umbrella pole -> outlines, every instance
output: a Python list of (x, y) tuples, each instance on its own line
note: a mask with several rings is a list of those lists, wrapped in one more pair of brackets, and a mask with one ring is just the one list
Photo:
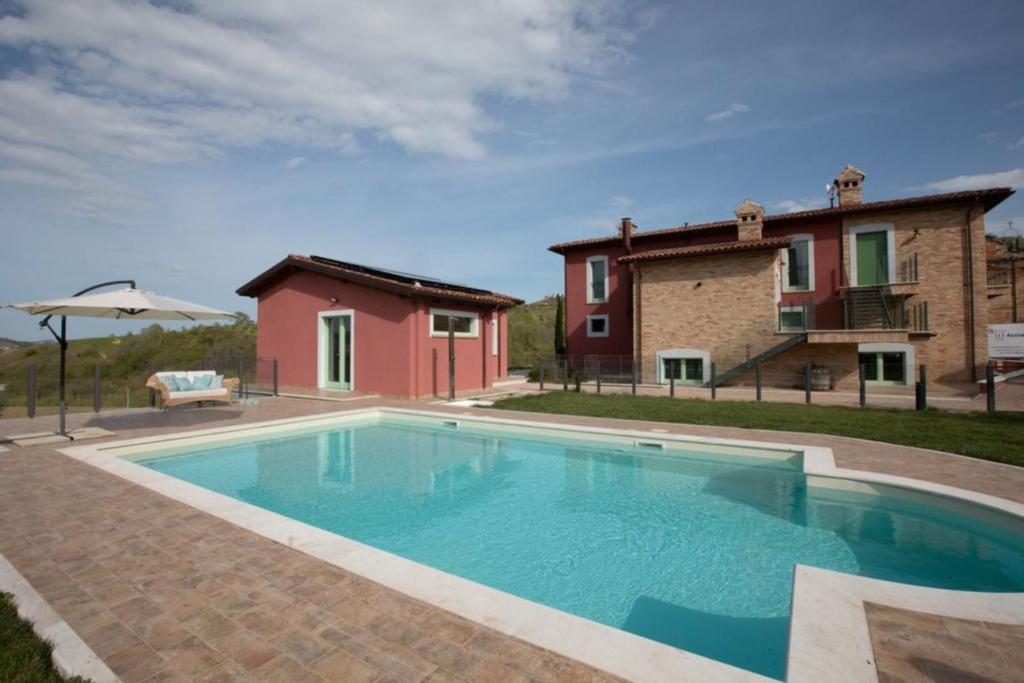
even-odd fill
[(66, 352), (67, 348), (66, 333), (66, 316), (61, 316), (60, 335), (59, 341), (60, 349), (60, 368), (59, 391), (59, 429), (58, 433), (63, 436), (67, 436), (66, 425)]

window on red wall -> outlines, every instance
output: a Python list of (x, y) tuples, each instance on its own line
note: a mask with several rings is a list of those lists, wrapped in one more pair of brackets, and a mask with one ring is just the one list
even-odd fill
[(587, 303), (603, 303), (608, 301), (608, 256), (592, 256), (587, 259)]

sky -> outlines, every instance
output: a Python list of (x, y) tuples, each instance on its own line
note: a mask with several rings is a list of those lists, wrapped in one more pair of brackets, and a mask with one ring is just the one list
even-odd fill
[[(561, 258), (545, 249), (554, 242), (611, 234), (619, 218), (628, 215), (643, 230), (728, 218), (746, 196), (773, 213), (827, 205), (825, 186), (847, 162), (865, 171), (864, 201), (990, 186), (1024, 187), (1024, 4), (1016, 0), (815, 2), (625, 2), (621, 0), (395, 0), (370, 3), (320, 0), (222, 0), (149, 2), (0, 0), (0, 304), (63, 296), (100, 281), (133, 277), (142, 289), (255, 316), (254, 301), (234, 294), (238, 287), (289, 253), (314, 254), (439, 277), (533, 300), (562, 289)], [(1024, 191), (987, 215), (989, 232), (1024, 231)], [(0, 308), (0, 338), (47, 339), (30, 315)], [(96, 336), (137, 330), (134, 322), (75, 319), (71, 336)]]

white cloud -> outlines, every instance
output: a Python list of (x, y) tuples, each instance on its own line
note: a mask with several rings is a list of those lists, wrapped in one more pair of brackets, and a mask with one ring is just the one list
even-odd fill
[(611, 198), (609, 202), (609, 207), (615, 210), (620, 210), (618, 211), (626, 210), (634, 204), (634, 200), (629, 197), (621, 195), (616, 195)]
[(288, 169), (294, 169), (302, 165), (306, 160), (306, 158), (301, 156), (288, 159), (285, 163), (285, 167)]
[[(222, 157), (232, 148), (272, 144), (359, 154), (358, 132), (413, 150), (475, 160), (487, 154), (481, 135), (497, 126), (485, 107), (485, 96), (550, 102), (568, 96), (576, 80), (601, 76), (628, 58), (625, 49), (633, 35), (612, 24), (623, 16), (616, 0), (489, 1), (483, 2), (397, 0), (386, 5), (312, 0), (216, 0), (179, 6), (121, 0), (23, 1), (19, 13), (0, 17), (0, 45), (22, 50), (27, 64), (0, 79), (0, 139), (15, 145), (44, 146), (68, 155), (96, 175), (108, 163), (174, 163)], [(24, 159), (7, 156), (7, 164), (24, 164)], [(55, 172), (34, 167), (33, 173)]]
[(797, 212), (820, 208), (823, 208), (828, 205), (827, 198), (821, 197), (806, 197), (799, 199), (790, 199), (777, 201), (773, 203), (773, 207), (778, 211), (784, 213)]
[(729, 119), (739, 114), (750, 112), (750, 107), (742, 103), (732, 103), (723, 110), (709, 114), (704, 118), (708, 122), (716, 122)]
[(1016, 189), (1024, 189), (1024, 170), (1019, 168), (1006, 171), (972, 175), (963, 175), (908, 188), (908, 190), (936, 190), (942, 192), (952, 192), (986, 188), (995, 187), (1010, 187)]
[(1016, 150), (1020, 149), (1024, 149), (1024, 137), (1022, 137), (1013, 144), (1011, 145), (1011, 149)]

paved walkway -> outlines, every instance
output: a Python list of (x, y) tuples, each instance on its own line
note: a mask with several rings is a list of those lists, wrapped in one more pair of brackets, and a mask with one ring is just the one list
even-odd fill
[[(603, 673), (413, 599), (57, 453), (51, 445), (0, 452), (0, 551), (124, 681), (443, 681), (613, 681)], [(1024, 502), (1024, 469), (926, 451), (827, 436), (516, 413), (527, 418), (609, 427), (654, 428), (680, 433), (832, 446), (840, 466), (930, 479)], [(74, 416), (73, 423), (94, 424), (117, 432), (113, 440), (376, 405), (394, 405), (466, 413), (466, 408), (368, 398), (343, 405), (325, 401), (264, 398), (256, 405)], [(991, 653), (951, 646), (936, 654), (930, 669), (919, 667), (916, 678), (894, 674), (886, 680), (926, 680), (935, 666), (962, 667)], [(908, 661), (921, 638), (889, 639), (883, 648), (874, 640), (881, 662)], [(1001, 664), (1019, 661), (1018, 630), (1011, 630), (1013, 639), (995, 647)], [(36, 421), (30, 430), (3, 419), (0, 433), (42, 430), (51, 425)], [(886, 612), (883, 619), (913, 629), (913, 620)], [(509, 412), (473, 409), (479, 413), (510, 417)], [(882, 627), (872, 614), (872, 636)]]

